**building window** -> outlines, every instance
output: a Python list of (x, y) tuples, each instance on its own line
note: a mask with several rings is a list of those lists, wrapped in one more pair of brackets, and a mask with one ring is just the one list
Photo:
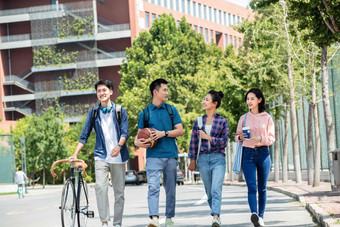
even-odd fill
[(203, 9), (204, 19), (207, 20), (207, 8), (204, 4)]
[(236, 23), (236, 19), (234, 14), (233, 16), (233, 24), (235, 27)]
[(149, 28), (150, 27), (149, 18), (149, 12), (145, 12), (145, 22), (146, 28)]
[(241, 38), (239, 38), (239, 47), (242, 45)]
[(230, 34), (229, 39), (229, 45), (232, 44), (233, 44), (232, 34), (231, 36)]
[(212, 21), (212, 15), (213, 11), (211, 7), (210, 6), (208, 11), (209, 15), (209, 21)]
[(215, 23), (218, 23), (217, 18), (217, 10), (215, 9), (213, 10), (214, 16), (213, 14), (214, 17), (213, 18)]
[(185, 13), (185, 0), (182, 0), (182, 5), (181, 3), (182, 8), (181, 12), (184, 13)]
[(204, 35), (203, 34), (203, 28), (201, 27), (199, 28), (200, 34)]
[(209, 29), (205, 28), (205, 41), (207, 44), (208, 40), (208, 30)]
[(152, 23), (153, 23), (156, 17), (156, 15), (154, 14), (152, 14)]
[(163, 5), (164, 7), (168, 7), (167, 2), (167, 0), (163, 0)]
[(231, 15), (232, 14), (228, 13), (228, 25), (229, 27), (232, 23), (231, 22)]
[(197, 8), (196, 10), (197, 3), (195, 2), (193, 2), (193, 16), (197, 17), (196, 16), (196, 12)]
[(180, 10), (179, 5), (179, 0), (176, 0), (176, 11), (179, 11)]
[(195, 25), (194, 24), (194, 29), (196, 33), (199, 31), (197, 29), (199, 28)]
[(173, 0), (170, 0), (170, 9), (174, 10), (172, 9), (174, 9), (173, 6)]
[(180, 23), (180, 21), (177, 21), (177, 27)]
[(213, 42), (214, 42), (213, 30), (210, 30), (210, 41)]
[(219, 24), (220, 24), (224, 23), (222, 21), (222, 13), (220, 9), (219, 12)]
[(224, 41), (225, 49), (228, 45), (228, 34), (225, 34), (224, 37)]
[(237, 39), (235, 35), (234, 40), (234, 47), (237, 48)]
[(190, 15), (191, 15), (191, 9), (190, 0), (187, 0), (187, 14)]
[(151, 3), (154, 4), (155, 2), (155, 0), (151, 0)]
[(201, 18), (202, 18), (201, 5), (202, 4), (198, 4), (198, 17)]
[(51, 0), (51, 4), (54, 5), (56, 4), (56, 0)]
[(161, 6), (161, 0), (157, 0), (157, 5)]
[(223, 25), (227, 26), (227, 16), (226, 12), (223, 12), (224, 22), (223, 20)]

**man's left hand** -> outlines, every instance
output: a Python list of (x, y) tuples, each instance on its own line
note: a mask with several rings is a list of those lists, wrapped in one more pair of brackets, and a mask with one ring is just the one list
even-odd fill
[(111, 153), (111, 157), (117, 157), (119, 155), (121, 147), (120, 149), (120, 146), (117, 145), (112, 151)]
[(156, 130), (155, 131), (151, 131), (151, 135), (154, 140), (157, 140), (165, 136), (165, 132), (164, 131), (160, 131)]

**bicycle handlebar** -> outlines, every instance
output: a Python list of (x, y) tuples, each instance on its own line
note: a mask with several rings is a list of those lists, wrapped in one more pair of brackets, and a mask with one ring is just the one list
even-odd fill
[(75, 166), (76, 168), (81, 167), (82, 167), (82, 171), (84, 175), (85, 178), (87, 176), (85, 170), (87, 168), (87, 164), (83, 161), (85, 160), (77, 159), (71, 161), (68, 159), (60, 159), (62, 160), (58, 160), (53, 163), (51, 167), (51, 172), (52, 176), (58, 178), (57, 174), (54, 173), (54, 169), (55, 165), (60, 163), (67, 162), (71, 163), (76, 162)]

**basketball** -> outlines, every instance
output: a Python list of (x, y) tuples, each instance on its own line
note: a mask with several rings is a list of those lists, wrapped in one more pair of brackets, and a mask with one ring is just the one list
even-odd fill
[(152, 139), (150, 136), (152, 131), (155, 131), (155, 129), (149, 128), (145, 128), (141, 130), (140, 130), (137, 136), (138, 139), (144, 139), (149, 142), (146, 144), (150, 144), (151, 145), (150, 148), (154, 147), (157, 143), (157, 140)]

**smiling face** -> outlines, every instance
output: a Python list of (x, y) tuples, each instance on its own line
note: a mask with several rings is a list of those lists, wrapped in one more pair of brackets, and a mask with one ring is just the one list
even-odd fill
[(261, 103), (262, 99), (262, 98), (259, 99), (254, 93), (250, 92), (249, 92), (247, 96), (246, 102), (248, 106), (248, 108), (253, 111), (258, 112), (259, 103)]
[(213, 102), (211, 94), (207, 94), (203, 100), (202, 103), (202, 108), (203, 110), (207, 110), (216, 109), (217, 102)]
[(156, 88), (153, 92), (153, 97), (164, 102), (167, 101), (168, 97), (168, 89), (167, 84), (164, 84), (163, 85), (163, 82), (158, 90), (157, 92)]
[(97, 96), (98, 100), (102, 103), (105, 103), (109, 101), (110, 99), (110, 97), (113, 93), (113, 91), (109, 89), (106, 85), (102, 84), (100, 84), (99, 86), (98, 84), (97, 91)]

